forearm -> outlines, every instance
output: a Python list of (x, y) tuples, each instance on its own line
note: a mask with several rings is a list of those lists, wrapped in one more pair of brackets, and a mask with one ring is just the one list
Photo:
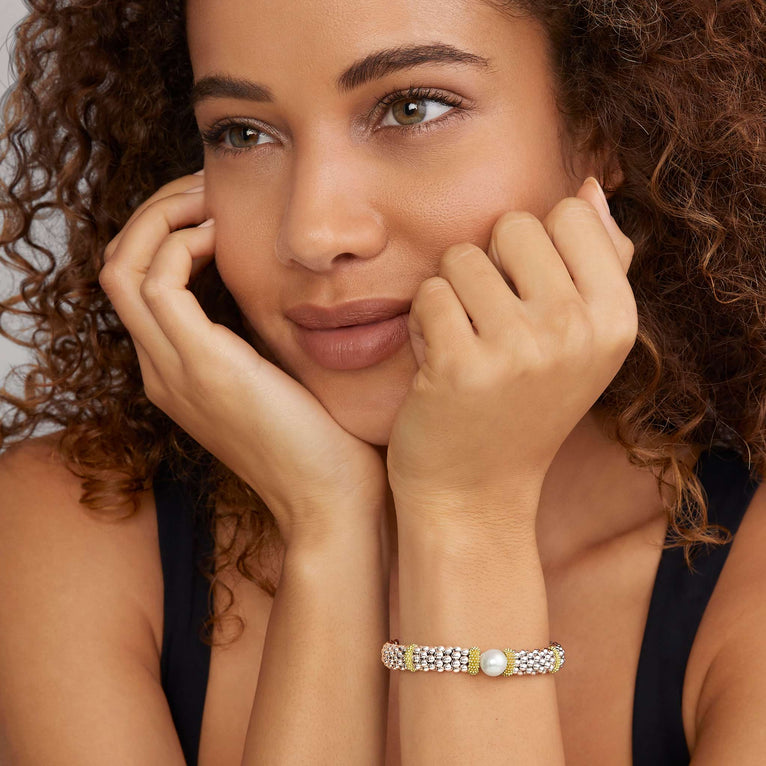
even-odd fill
[[(399, 518), (400, 642), (418, 644), (505, 649), (531, 649), (547, 647), (550, 640), (546, 589), (533, 530), (493, 534), (450, 537), (447, 530), (436, 532)], [(483, 674), (400, 672), (400, 733), (403, 764), (442, 763), (520, 764), (554, 766), (565, 763), (553, 674), (490, 677)]]
[(259, 678), (246, 740), (243, 766), (262, 766), (266, 764), (382, 764), (384, 759), (389, 678), (378, 657), (389, 628), (388, 609), (388, 580), (378, 535), (347, 529), (325, 545), (296, 546), (286, 551), (282, 573), (269, 620)]

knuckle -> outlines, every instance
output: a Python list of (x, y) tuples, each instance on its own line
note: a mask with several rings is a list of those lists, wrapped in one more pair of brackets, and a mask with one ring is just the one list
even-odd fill
[(195, 233), (195, 229), (182, 228), (171, 230), (164, 240), (162, 246), (167, 247), (188, 249), (189, 241), (189, 237)]
[(442, 271), (449, 271), (462, 262), (466, 258), (476, 257), (477, 253), (481, 252), (478, 247), (469, 243), (459, 243), (448, 247), (442, 256), (440, 266)]
[(144, 393), (147, 399), (153, 404), (159, 407), (162, 407), (164, 396), (163, 398), (161, 387), (151, 379), (144, 377)]
[(147, 399), (154, 405), (169, 415), (172, 403), (170, 395), (167, 389), (160, 381), (156, 381), (152, 378), (144, 381), (144, 392)]
[(547, 229), (554, 239), (556, 238), (556, 232), (562, 227), (567, 228), (570, 224), (584, 221), (590, 219), (600, 219), (599, 214), (591, 204), (586, 200), (574, 197), (570, 197), (561, 200), (554, 206), (546, 218), (545, 223)]
[(551, 310), (550, 315), (553, 320), (559, 322), (564, 328), (582, 322), (585, 317), (585, 309), (580, 300), (576, 298), (564, 298), (559, 300), (555, 303), (555, 307)]
[(574, 351), (578, 351), (593, 342), (593, 327), (583, 307), (576, 301), (562, 301), (550, 315), (549, 319), (553, 334), (557, 338), (564, 338), (565, 348)]
[(538, 218), (530, 212), (518, 210), (504, 212), (496, 222), (494, 227), (495, 233), (499, 235), (503, 234), (506, 230), (517, 227), (518, 225), (533, 226), (539, 226), (540, 222)]
[(492, 228), (492, 235), (489, 241), (494, 241), (496, 246), (502, 243), (503, 240), (511, 237), (513, 232), (518, 230), (519, 225), (525, 229), (531, 229), (543, 228), (539, 218), (526, 210), (508, 210), (499, 217)]
[(510, 241), (520, 226), (526, 231), (533, 230), (542, 230), (542, 224), (540, 220), (530, 212), (521, 210), (514, 210), (503, 213), (496, 222), (493, 228), (490, 240), (490, 254), (494, 245), (496, 251), (500, 250), (506, 242)]
[(119, 286), (122, 280), (121, 274), (115, 265), (107, 263), (103, 266), (99, 272), (98, 279), (100, 285), (103, 291), (108, 295), (114, 294)]
[(146, 303), (150, 305), (157, 302), (162, 299), (165, 291), (164, 285), (156, 279), (155, 279), (147, 275), (141, 283), (139, 291), (141, 296)]
[(589, 216), (594, 216), (598, 218), (598, 213), (591, 203), (584, 199), (577, 197), (568, 197), (559, 201), (552, 210), (552, 214), (564, 217), (572, 217), (579, 218)]
[(624, 308), (611, 324), (612, 330), (612, 344), (617, 350), (628, 351), (634, 346), (638, 333), (638, 316), (635, 306), (626, 305)]
[(134, 220), (140, 218), (146, 220), (157, 216), (167, 219), (165, 198), (159, 195), (151, 197), (144, 202), (137, 208), (134, 214)]
[(429, 297), (441, 291), (450, 284), (442, 276), (431, 276), (422, 281), (418, 287), (414, 296), (413, 303), (417, 302), (421, 303)]

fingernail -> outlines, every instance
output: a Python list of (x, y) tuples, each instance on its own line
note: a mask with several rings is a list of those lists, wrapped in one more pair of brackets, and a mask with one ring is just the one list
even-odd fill
[(182, 193), (195, 193), (204, 190), (204, 185), (200, 185), (186, 190)]
[(194, 175), (203, 175), (205, 171), (204, 168), (203, 168), (198, 171), (195, 172)]
[(602, 187), (596, 178), (591, 176), (585, 181), (592, 181), (597, 190), (598, 196), (598, 202), (601, 208), (601, 210), (607, 217), (611, 217), (611, 213), (608, 202)]
[(214, 218), (208, 218), (207, 220), (200, 224), (199, 224), (197, 228), (203, 228), (211, 226), (215, 223)]

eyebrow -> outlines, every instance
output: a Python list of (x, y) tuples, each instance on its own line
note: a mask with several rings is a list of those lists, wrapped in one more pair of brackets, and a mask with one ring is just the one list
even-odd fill
[[(490, 63), (489, 59), (444, 43), (403, 46), (376, 51), (356, 61), (340, 74), (336, 80), (336, 88), (341, 93), (349, 92), (369, 82), (383, 77), (391, 73), (427, 63), (443, 63), (462, 64), (478, 67), (488, 67)], [(274, 102), (274, 96), (267, 86), (248, 80), (225, 75), (209, 75), (202, 78), (193, 85), (191, 92), (192, 106), (207, 98), (230, 98), (261, 102)]]

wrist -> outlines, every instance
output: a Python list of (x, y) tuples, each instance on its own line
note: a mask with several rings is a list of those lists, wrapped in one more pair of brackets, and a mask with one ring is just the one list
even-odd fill
[(442, 530), (429, 529), (418, 523), (412, 524), (406, 522), (399, 525), (397, 546), (400, 576), (404, 567), (416, 576), (452, 582), (456, 579), (466, 582), (483, 581), (488, 577), (500, 576), (512, 569), (525, 568), (540, 560), (535, 529), (526, 524), (512, 528), (507, 525), (501, 529), (488, 528), (463, 530), (454, 529), (446, 533)]
[(424, 494), (419, 497), (395, 495), (395, 503), (399, 541), (400, 545), (406, 542), (405, 537), (409, 538), (417, 544), (427, 544), (449, 549), (485, 548), (505, 541), (514, 544), (526, 544), (536, 540), (536, 521), (541, 489), (537, 484), (522, 487), (517, 486), (505, 492), (493, 494), (477, 491), (462, 493)]
[(352, 551), (364, 551), (368, 554), (381, 548), (382, 534), (382, 512), (377, 509), (363, 509), (357, 508), (354, 513), (345, 514), (339, 510), (330, 517), (314, 520), (310, 516), (302, 515), (291, 522), (289, 539), (285, 539), (285, 554), (295, 558), (310, 558), (335, 557), (345, 555)]
[(330, 594), (343, 594), (342, 599), (350, 599), (350, 603), (357, 601), (357, 594), (364, 593), (363, 601), (365, 609), (375, 610), (385, 603), (390, 574), (390, 568), (378, 542), (368, 538), (356, 540), (346, 537), (327, 541), (324, 546), (299, 544), (286, 549), (279, 580), (280, 586), (290, 582), (290, 589), (303, 588), (314, 594), (311, 599), (322, 601)]
[(380, 539), (385, 507), (383, 503), (371, 503), (355, 502), (351, 506), (347, 498), (342, 501), (326, 501), (318, 505), (314, 504), (310, 505), (292, 506), (288, 512), (274, 515), (288, 520), (288, 527), (284, 532), (280, 529), (286, 549), (294, 549), (307, 552), (320, 551), (329, 548), (358, 545)]

